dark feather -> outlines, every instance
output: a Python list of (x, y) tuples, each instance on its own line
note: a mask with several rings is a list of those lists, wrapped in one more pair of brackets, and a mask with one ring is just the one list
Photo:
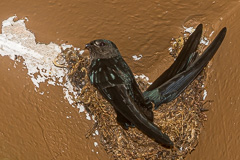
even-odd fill
[(111, 101), (109, 98), (109, 101), (117, 112), (121, 113), (124, 117), (128, 117), (129, 122), (133, 122), (136, 127), (149, 137), (156, 141), (157, 142), (169, 147), (173, 146), (173, 143), (166, 134), (163, 134), (159, 128), (154, 124), (150, 121), (147, 118), (141, 111), (141, 110), (136, 104), (132, 98), (127, 91), (129, 91), (128, 90), (124, 84), (120, 84), (113, 87), (109, 87), (104, 89), (103, 92), (111, 95)]
[(196, 51), (198, 47), (200, 40), (202, 32), (202, 24), (199, 24), (197, 28), (195, 30), (190, 36), (176, 59), (172, 65), (162, 74), (148, 87), (147, 91), (150, 91), (158, 87), (168, 80), (170, 79), (177, 74), (182, 71), (185, 70), (189, 63), (194, 60), (195, 57), (196, 59)]
[(214, 40), (207, 49), (203, 52), (201, 56), (200, 56), (193, 62), (184, 70), (177, 74), (167, 81), (153, 90), (144, 92), (145, 99), (146, 98), (148, 98), (155, 103), (155, 108), (157, 109), (161, 104), (169, 102), (176, 98), (200, 73), (212, 58), (220, 46), (225, 36), (226, 32), (226, 28), (223, 28)]

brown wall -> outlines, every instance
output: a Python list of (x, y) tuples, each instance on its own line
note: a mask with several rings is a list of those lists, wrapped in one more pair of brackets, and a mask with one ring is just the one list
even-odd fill
[[(37, 42), (46, 43), (52, 42), (60, 44), (67, 42), (81, 48), (88, 42), (94, 39), (101, 38), (109, 39), (115, 42), (126, 60), (135, 73), (145, 73), (152, 81), (171, 64), (172, 60), (167, 51), (171, 38), (181, 35), (182, 25), (195, 26), (199, 23), (203, 23), (209, 35), (212, 30), (216, 33), (225, 25), (228, 29), (227, 37), (214, 58), (207, 86), (208, 94), (207, 99), (215, 101), (209, 106), (208, 119), (202, 132), (198, 148), (186, 159), (239, 159), (238, 148), (240, 138), (239, 129), (239, 91), (238, 86), (240, 77), (238, 54), (239, 45), (238, 40), (240, 33), (238, 26), (240, 15), (240, 2), (236, 1), (213, 0), (197, 1), (192, 0), (183, 2), (178, 0), (144, 1), (140, 2), (136, 0), (129, 1), (123, 0), (88, 1), (84, 0), (64, 0), (60, 1), (54, 0), (49, 1), (39, 0), (0, 0), (0, 22), (15, 14), (20, 18), (28, 17), (27, 27), (35, 34)], [(86, 120), (84, 114), (79, 114), (77, 110), (71, 107), (63, 98), (62, 89), (44, 86), (50, 93), (42, 96), (35, 92), (33, 85), (22, 66), (13, 67), (13, 62), (6, 57), (0, 57), (0, 88), (1, 92), (0, 101), (0, 159), (105, 159), (110, 156), (105, 153), (101, 146), (97, 148), (99, 154), (92, 153), (94, 139), (85, 139), (85, 135), (92, 123)], [(142, 60), (133, 63), (130, 57), (135, 54), (143, 54)], [(65, 119), (67, 112), (71, 112), (73, 119)]]

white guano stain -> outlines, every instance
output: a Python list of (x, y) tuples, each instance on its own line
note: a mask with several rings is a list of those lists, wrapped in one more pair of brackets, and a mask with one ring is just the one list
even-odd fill
[[(74, 47), (71, 45), (62, 44), (61, 46), (53, 43), (47, 44), (43, 44), (37, 43), (34, 34), (27, 29), (25, 23), (29, 19), (25, 18), (20, 20), (14, 21), (17, 16), (13, 16), (2, 22), (2, 34), (0, 34), (0, 56), (9, 56), (11, 60), (15, 60), (15, 63), (20, 62), (19, 59), (15, 59), (19, 56), (23, 58), (23, 63), (26, 67), (27, 73), (31, 78), (32, 82), (35, 86), (35, 91), (41, 95), (46, 94), (40, 90), (40, 83), (46, 83), (50, 85), (56, 86), (54, 85), (62, 86), (63, 88), (64, 97), (73, 107), (77, 107), (79, 110), (79, 112), (84, 112), (85, 110), (83, 106), (79, 104), (75, 105), (74, 100), (77, 96), (77, 94), (74, 90), (70, 82), (67, 78), (67, 69), (61, 68), (54, 66), (53, 61), (61, 51), (61, 47), (64, 49)], [(84, 52), (78, 48), (74, 48), (75, 50), (79, 50), (81, 55)], [(13, 65), (16, 66), (16, 64)]]
[(134, 55), (132, 56), (133, 60), (137, 61), (141, 59), (143, 57), (140, 53), (140, 55)]

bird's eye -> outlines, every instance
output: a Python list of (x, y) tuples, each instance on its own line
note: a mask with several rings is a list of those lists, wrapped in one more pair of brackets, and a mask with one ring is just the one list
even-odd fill
[(104, 42), (100, 42), (99, 46), (105, 46), (105, 43)]

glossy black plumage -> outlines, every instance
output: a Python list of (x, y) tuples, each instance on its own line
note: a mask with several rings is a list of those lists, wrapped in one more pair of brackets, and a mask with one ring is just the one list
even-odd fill
[(157, 109), (161, 104), (169, 102), (175, 99), (179, 94), (183, 92), (186, 87), (197, 77), (212, 58), (221, 44), (225, 36), (226, 32), (226, 28), (223, 28), (217, 36), (204, 52), (199, 56), (196, 51), (197, 47), (196, 42), (200, 43), (199, 42), (201, 35), (202, 30), (202, 26), (199, 25), (196, 30), (189, 38), (186, 43), (175, 62), (173, 63), (171, 67), (155, 80), (153, 84), (143, 93), (145, 98), (147, 98), (155, 104), (155, 109)]
[(203, 28), (202, 24), (199, 24), (193, 33), (190, 35), (176, 59), (172, 65), (162, 74), (148, 87), (146, 91), (150, 91), (158, 87), (165, 82), (170, 79), (177, 74), (182, 71), (186, 69), (189, 63), (191, 63), (196, 57), (197, 53), (196, 51), (200, 42), (200, 40), (202, 33), (202, 28)]

